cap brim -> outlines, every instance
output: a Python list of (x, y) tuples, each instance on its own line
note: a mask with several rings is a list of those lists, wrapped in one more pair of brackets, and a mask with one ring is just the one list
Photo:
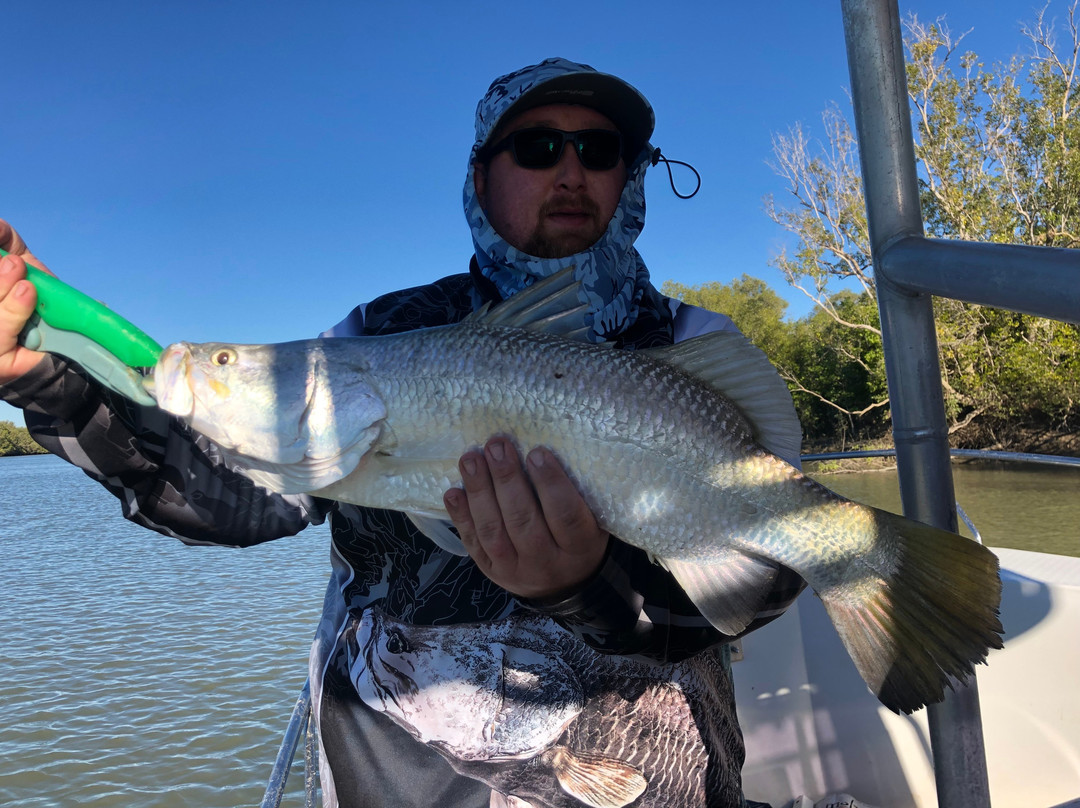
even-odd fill
[(526, 92), (501, 115), (488, 140), (493, 143), (495, 133), (503, 130), (504, 123), (530, 109), (551, 104), (576, 104), (590, 107), (602, 113), (614, 123), (622, 135), (626, 146), (625, 153), (628, 161), (636, 157), (652, 135), (655, 124), (654, 114), (646, 99), (633, 87), (617, 77), (607, 74), (592, 72), (582, 72), (562, 75), (549, 79)]

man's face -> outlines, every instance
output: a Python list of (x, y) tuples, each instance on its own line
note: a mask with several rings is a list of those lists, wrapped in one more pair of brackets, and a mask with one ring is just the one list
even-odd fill
[[(626, 168), (622, 159), (613, 169), (597, 171), (585, 169), (572, 144), (567, 143), (557, 164), (544, 170), (518, 167), (509, 149), (496, 154), (487, 167), (477, 162), (474, 173), (474, 184), (479, 201), (496, 232), (511, 245), (528, 254), (545, 258), (560, 258), (580, 252), (592, 246), (605, 231), (617, 207), (626, 179)], [(596, 110), (583, 106), (556, 104), (534, 108), (518, 115), (501, 128), (500, 138), (520, 130), (538, 127), (548, 127), (570, 132), (588, 129), (618, 130), (611, 120)]]

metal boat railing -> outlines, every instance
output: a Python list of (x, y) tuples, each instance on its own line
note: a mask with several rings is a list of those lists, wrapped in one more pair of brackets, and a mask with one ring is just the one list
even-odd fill
[(304, 772), (304, 808), (315, 808), (318, 792), (315, 734), (311, 719), (310, 682), (305, 682), (296, 702), (270, 776), (260, 808), (277, 808), (281, 805), (288, 779), (301, 737), (305, 737)]
[[(1080, 251), (1023, 246), (926, 239), (921, 218), (899, 9), (896, 0), (841, 0), (841, 5), (881, 325), (903, 510), (909, 517), (955, 531), (956, 513), (931, 294), (1072, 322), (1080, 322)], [(977, 687), (974, 681), (928, 709), (939, 808), (987, 808), (991, 805)]]
[[(1080, 458), (1052, 455), (992, 450), (977, 450), (949, 449), (950, 457), (1007, 462), (1017, 462), (1080, 467)], [(807, 462), (878, 457), (896, 457), (896, 449), (878, 449), (876, 450), (857, 450), (816, 454), (805, 454), (800, 457), (802, 461)]]

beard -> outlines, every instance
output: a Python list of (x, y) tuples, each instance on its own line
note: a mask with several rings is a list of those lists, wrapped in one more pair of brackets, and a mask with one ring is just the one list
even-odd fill
[[(586, 250), (598, 241), (607, 228), (608, 221), (602, 221), (597, 204), (588, 196), (558, 197), (542, 204), (539, 211), (537, 224), (522, 248), (527, 254), (540, 258), (563, 258)], [(573, 231), (558, 231), (550, 227), (549, 216), (553, 213), (568, 208), (578, 210), (585, 214), (591, 220), (586, 227)]]

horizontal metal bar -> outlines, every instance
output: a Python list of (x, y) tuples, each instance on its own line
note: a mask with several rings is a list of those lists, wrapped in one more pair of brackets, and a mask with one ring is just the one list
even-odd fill
[[(1080, 458), (1064, 456), (991, 450), (976, 450), (950, 449), (949, 454), (954, 457), (1013, 462), (1025, 462), (1041, 464), (1080, 467)], [(810, 462), (837, 459), (848, 459), (878, 457), (891, 457), (896, 455), (896, 449), (883, 449), (879, 450), (865, 450), (811, 454), (803, 454), (800, 460)]]
[(906, 236), (889, 245), (877, 260), (876, 272), (892, 284), (912, 292), (920, 292), (1080, 324), (1080, 250), (925, 238), (921, 236)]

